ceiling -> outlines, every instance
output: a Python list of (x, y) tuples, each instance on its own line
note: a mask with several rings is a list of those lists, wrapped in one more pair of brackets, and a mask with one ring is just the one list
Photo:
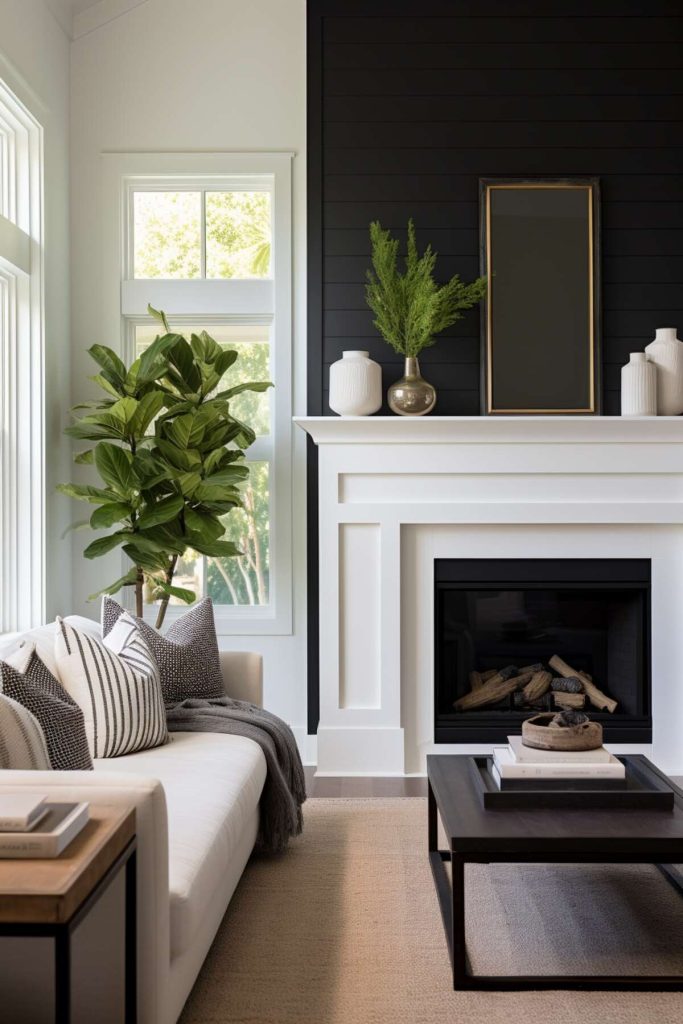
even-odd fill
[(146, 0), (45, 0), (46, 5), (50, 8), (64, 30), (73, 39), (90, 32), (125, 13), (134, 7), (146, 2)]

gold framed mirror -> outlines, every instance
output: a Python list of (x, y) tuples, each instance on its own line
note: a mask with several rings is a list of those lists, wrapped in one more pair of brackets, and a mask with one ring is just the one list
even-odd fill
[(532, 179), (480, 178), (480, 253), (482, 272), (488, 279), (488, 292), (482, 322), (482, 411), (487, 414), (590, 415), (600, 413), (600, 362), (599, 183), (597, 178)]

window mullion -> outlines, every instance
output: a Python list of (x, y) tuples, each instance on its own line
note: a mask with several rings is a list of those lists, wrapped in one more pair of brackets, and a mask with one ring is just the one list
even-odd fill
[(206, 280), (206, 191), (202, 189), (200, 195), (201, 199), (200, 204), (200, 277)]

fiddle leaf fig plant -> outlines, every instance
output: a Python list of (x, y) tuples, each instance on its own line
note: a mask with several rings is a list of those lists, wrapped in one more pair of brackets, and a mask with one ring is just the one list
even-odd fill
[(243, 486), (250, 473), (243, 454), (256, 438), (253, 429), (230, 413), (231, 399), (245, 391), (263, 392), (273, 385), (267, 381), (230, 384), (225, 377), (238, 358), (238, 352), (222, 347), (205, 331), (187, 338), (171, 330), (165, 314), (148, 306), (149, 313), (162, 323), (163, 331), (129, 368), (112, 349), (97, 344), (88, 351), (100, 369), (91, 379), (104, 392), (97, 400), (74, 407), (75, 422), (65, 430), (70, 437), (95, 443), (74, 456), (77, 463), (92, 465), (101, 479), (97, 485), (66, 483), (57, 487), (64, 495), (96, 505), (88, 525), (97, 530), (114, 528), (112, 532), (96, 538), (84, 549), (85, 558), (94, 559), (120, 546), (132, 565), (124, 574), (98, 592), (114, 594), (124, 587), (134, 587), (137, 615), (143, 614), (143, 593), (161, 600), (156, 625), (160, 628), (171, 596), (189, 604), (197, 597), (192, 590), (176, 586), (173, 581), (178, 561), (189, 551), (216, 558), (240, 556), (241, 552), (233, 542), (224, 539), (226, 517), (232, 510), (243, 507)]

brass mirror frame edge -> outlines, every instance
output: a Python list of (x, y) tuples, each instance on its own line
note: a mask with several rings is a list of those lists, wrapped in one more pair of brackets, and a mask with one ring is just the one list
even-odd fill
[(480, 274), (490, 278), (489, 257), (490, 253), (489, 230), (490, 188), (495, 187), (518, 188), (586, 188), (590, 194), (589, 215), (589, 241), (591, 302), (592, 314), (590, 321), (591, 331), (591, 406), (583, 409), (494, 409), (492, 399), (490, 306), (488, 292), (485, 300), (480, 332), (480, 372), (481, 414), (486, 415), (602, 415), (601, 359), (602, 337), (600, 186), (600, 178), (595, 176), (533, 177), (505, 176), (505, 177), (479, 177), (480, 261)]

